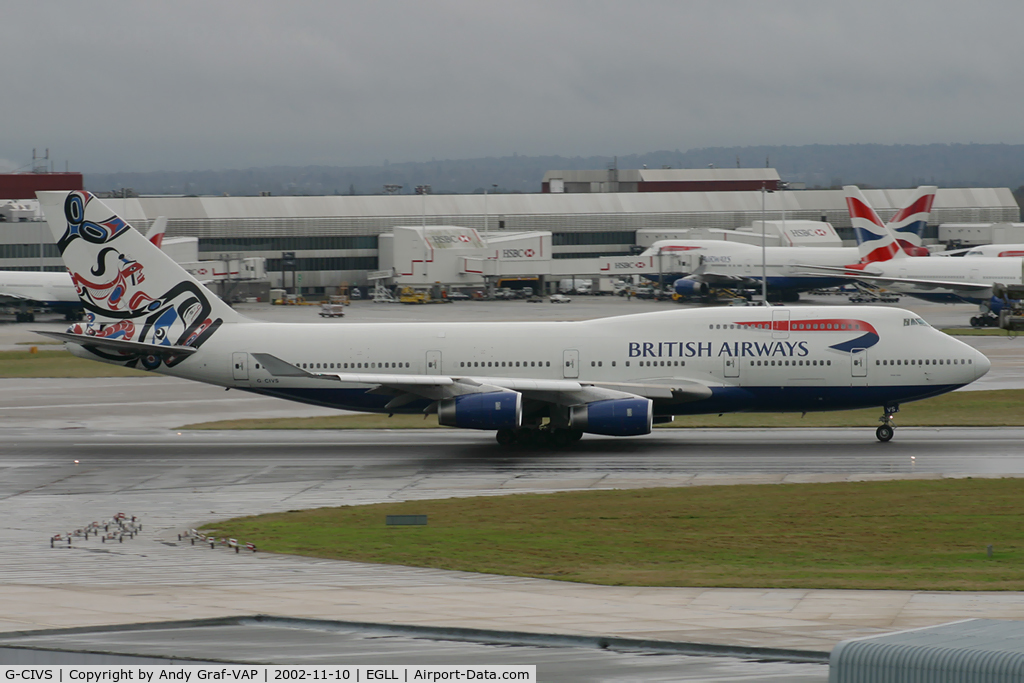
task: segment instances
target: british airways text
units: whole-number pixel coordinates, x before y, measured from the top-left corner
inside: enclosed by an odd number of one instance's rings
[[[716,354],[713,342],[628,342],[628,357],[633,358],[684,358],[726,356],[739,357],[806,357],[809,353],[806,341],[790,342],[786,341],[758,342],[751,341],[723,342],[718,346]]]

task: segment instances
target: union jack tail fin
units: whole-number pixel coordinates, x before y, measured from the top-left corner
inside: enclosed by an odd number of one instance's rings
[[[892,233],[886,227],[858,187],[852,185],[844,187],[848,209],[857,239],[861,264],[883,261],[906,257]]]
[[[922,241],[924,231],[934,203],[937,186],[920,186],[913,194],[909,202],[896,213],[887,225],[894,234],[902,249],[911,254],[917,248],[923,248]]]
[[[153,243],[89,192],[37,192],[44,214],[86,313],[85,324],[75,324],[68,333],[154,346],[198,347],[224,322],[245,322],[244,318],[190,275]]]

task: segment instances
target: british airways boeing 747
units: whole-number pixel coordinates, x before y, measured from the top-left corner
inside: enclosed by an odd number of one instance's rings
[[[499,443],[567,445],[585,433],[618,436],[648,435],[653,424],[671,421],[674,415],[744,411],[799,412],[879,407],[883,412],[876,437],[885,442],[893,436],[892,416],[901,403],[935,396],[968,384],[989,371],[989,361],[978,351],[936,330],[914,313],[894,308],[848,307],[756,307],[666,311],[577,322],[325,324],[283,324],[248,320],[221,301],[89,192],[39,193],[47,219],[88,316],[55,336],[78,356],[320,406],[380,413],[436,413],[442,425],[495,432]]]

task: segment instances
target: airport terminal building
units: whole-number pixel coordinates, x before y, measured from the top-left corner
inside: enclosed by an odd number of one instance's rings
[[[638,230],[711,228],[736,229],[762,219],[829,221],[848,244],[854,238],[842,190],[782,190],[773,192],[741,191],[555,192],[523,194],[231,197],[209,196],[160,196],[102,200],[142,232],[160,215],[168,218],[167,237],[196,237],[201,260],[264,257],[271,287],[282,286],[284,270],[296,273],[305,292],[323,292],[344,283],[366,285],[368,275],[381,268],[379,238],[400,226],[454,226],[474,229],[487,240],[514,233],[542,231],[551,233],[551,259],[589,259],[627,255],[635,249]],[[926,236],[934,243],[941,223],[991,223],[1020,221],[1020,210],[1008,188],[939,189]],[[0,269],[60,270],[64,269],[45,225],[15,214],[0,225]],[[891,217],[913,190],[870,190],[865,192],[883,219]]]

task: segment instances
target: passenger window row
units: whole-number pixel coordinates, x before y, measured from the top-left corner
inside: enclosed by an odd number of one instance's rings
[[[793,323],[789,326],[791,330],[796,331],[819,330],[858,330],[863,329],[859,323]],[[748,325],[728,324],[709,324],[709,329],[741,329],[745,328],[764,329],[771,329],[771,323],[753,323]],[[774,321],[782,325],[789,321]]]
[[[750,366],[831,366],[831,360],[750,360]]]
[[[359,362],[357,363],[301,363],[296,365],[304,369],[387,369],[410,368],[410,362]]]
[[[550,361],[514,361],[486,361],[460,361],[460,367],[551,367]]]
[[[668,366],[672,367],[685,366],[687,362],[678,360],[644,361],[638,361],[638,366],[643,367],[661,367]],[[630,361],[626,361],[625,364],[628,368],[630,365]]]
[[[908,366],[951,365],[959,365],[972,364],[972,359],[911,359],[907,360],[901,359],[892,360],[886,359],[876,360],[874,364],[884,366]]]

